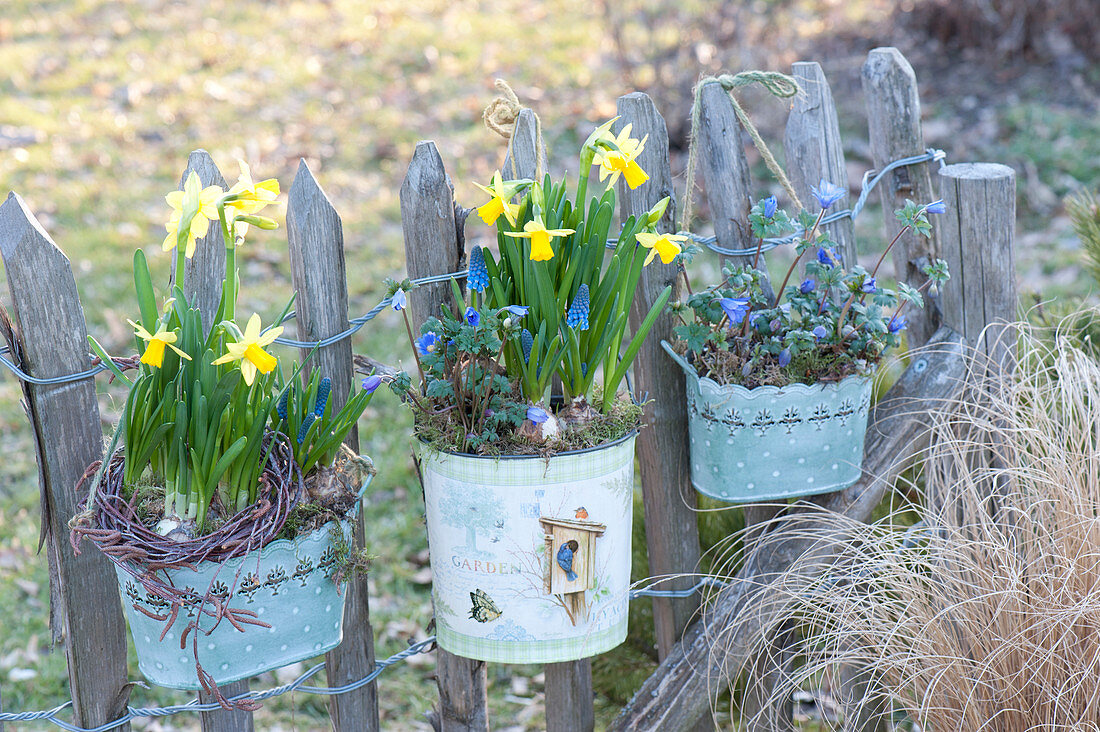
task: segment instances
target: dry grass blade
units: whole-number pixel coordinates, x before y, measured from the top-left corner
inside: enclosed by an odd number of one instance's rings
[[[731,623],[735,626],[751,616],[799,620],[805,664],[788,672],[773,694],[787,700],[796,688],[831,686],[843,666],[861,668],[895,708],[904,711],[920,729],[949,732],[1097,729],[1100,722],[1100,365],[1056,335],[1044,338],[1019,325],[1018,367],[1012,376],[991,376],[989,366],[975,359],[965,396],[935,414],[934,438],[923,467],[925,495],[920,532],[906,532],[901,511],[869,525],[838,518],[825,541],[846,534],[844,549],[819,580],[793,570],[779,578]],[[783,622],[770,622],[754,646],[764,652]],[[849,709],[875,700],[840,700]],[[751,685],[753,669],[740,669]]]

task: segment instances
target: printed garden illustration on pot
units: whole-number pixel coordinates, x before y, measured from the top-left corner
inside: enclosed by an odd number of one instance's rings
[[[228,706],[216,687],[334,649],[341,641],[344,601],[341,585],[355,572],[365,570],[365,558],[352,548],[351,533],[362,495],[375,471],[369,459],[352,454],[342,445],[382,380],[371,375],[349,394],[335,395],[329,378],[296,364],[285,373],[267,347],[280,335],[293,298],[273,326],[264,330],[256,313],[241,327],[236,312],[239,283],[235,253],[251,229],[275,229],[275,221],[259,214],[280,195],[276,179],[255,182],[243,161],[239,180],[226,192],[216,185],[203,188],[195,172],[166,199],[172,210],[162,248],[177,252],[171,296],[159,307],[144,252],[135,251],[133,271],[139,316],[131,322],[141,359],[119,362],[137,369],[133,379],[92,339],[93,351],[130,390],[106,460],[90,466],[82,481],[89,495],[73,526],[73,546],[79,552],[81,538],[90,539],[114,562],[141,671],[153,684],[182,689],[204,689]],[[209,327],[185,294],[186,264],[212,225],[221,227],[226,259],[221,301]],[[233,705],[253,709],[257,702],[243,701]]]
[[[632,138],[630,125],[613,135],[613,119],[594,130],[580,149],[580,177],[573,197],[565,180],[505,180],[499,170],[482,189],[490,198],[476,211],[485,224],[496,228],[498,257],[478,245],[470,250],[466,292],[452,279],[452,300],[415,335],[404,307],[417,295],[410,280],[387,282],[393,309],[403,313],[419,379],[401,373],[390,385],[413,408],[425,497],[438,643],[451,653],[493,662],[548,663],[593,656],[616,646],[626,638],[635,442],[642,409],[620,388],[642,342],[668,303],[669,286],[632,334],[627,318],[642,268],[656,257],[669,264],[681,251],[674,239],[653,231],[669,200],[630,218],[607,246],[615,211],[615,184],[621,175],[632,189],[649,178],[635,160],[647,140]],[[603,190],[589,194],[591,172],[597,165]]]
[[[943,201],[920,205],[910,201],[895,213],[902,227],[869,271],[856,263],[842,263],[837,246],[820,227],[827,210],[847,195],[844,189],[823,179],[811,192],[821,208],[815,216],[804,210],[793,220],[771,196],[756,203],[747,217],[758,246],[750,266],[725,265],[722,281],[693,294],[684,269],[688,298],[669,307],[680,322],[674,329],[677,342],[661,344],[686,373],[692,482],[697,491],[724,502],[749,502],[819,494],[844,489],[859,479],[875,369],[889,349],[900,347],[907,306],[924,307],[924,290],[938,291],[950,277],[943,259],[922,266],[928,281],[918,289],[900,281],[897,291],[879,285],[877,272],[894,244],[908,231],[930,236],[929,214],[944,213]],[[760,266],[764,239],[788,234],[797,228],[795,257],[776,290]],[[799,278],[793,278],[803,259],[808,259]]]

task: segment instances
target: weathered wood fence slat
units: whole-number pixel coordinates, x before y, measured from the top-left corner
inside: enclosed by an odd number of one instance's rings
[[[958,395],[966,362],[963,336],[1010,366],[1012,342],[987,324],[1015,318],[1016,296],[1013,268],[1015,179],[1009,167],[984,164],[950,165],[933,179],[929,162],[900,167],[884,178],[882,196],[888,228],[893,228],[892,210],[907,198],[923,203],[935,200],[934,185],[942,186],[947,209],[933,239],[904,236],[894,250],[897,278],[919,288],[926,280],[920,268],[937,256],[946,257],[955,277],[943,294],[929,294],[927,311],[908,310],[910,346],[927,345],[871,414],[862,479],[846,491],[814,498],[811,503],[850,518],[865,520],[899,472],[911,464],[927,441],[927,410]],[[23,385],[40,465],[44,525],[59,624],[65,631],[76,722],[86,727],[106,723],[126,713],[126,635],[113,569],[99,552],[71,553],[65,528],[76,507],[75,481],[102,450],[94,383],[88,379],[62,385]],[[750,640],[770,618],[755,618],[731,628],[731,619],[799,558],[801,573],[823,571],[845,535],[838,530],[830,543],[811,543],[785,522],[771,522],[768,543],[751,545],[735,581],[715,595],[702,611],[699,597],[653,599],[659,666],[612,725],[611,730],[691,730],[710,726],[710,704],[719,688],[746,661]],[[650,569],[664,589],[689,589],[700,560],[695,493],[690,484],[685,379],[659,346],[672,336],[672,316],[660,317],[635,362],[633,388],[649,399],[637,448]],[[84,319],[69,262],[14,193],[0,208],[0,246],[20,335],[16,354],[25,370],[38,377],[75,373],[87,367]],[[288,195],[287,230],[299,340],[317,341],[345,331],[350,323],[341,218],[303,161]],[[464,210],[456,207],[451,182],[434,142],[417,143],[399,195],[408,275],[415,278],[459,272],[465,262]],[[718,246],[735,250],[755,247],[747,217],[754,198],[742,130],[726,91],[714,83],[700,91],[699,163]],[[847,173],[836,112],[826,77],[817,63],[796,63],[792,72],[802,85],[785,130],[787,166],[797,193],[810,205],[810,187],[823,178],[843,185]],[[875,167],[924,152],[916,81],[911,66],[895,48],[871,50],[862,72]],[[638,163],[651,175],[648,184],[633,191],[619,182],[620,218],[645,211],[664,196],[675,198],[665,122],[648,95],[633,92],[618,99],[619,127],[632,123],[634,137],[650,136]],[[488,731],[487,664],[436,650],[439,705],[428,717],[443,732]],[[555,732],[592,730],[595,726],[590,658],[545,666],[546,728]],[[375,664],[366,577],[350,587],[343,644],[326,657],[330,687],[366,677]],[[206,328],[218,305],[226,256],[220,228],[214,226],[187,264],[187,294],[202,312]],[[534,177],[547,166],[533,110],[519,112],[503,167],[504,176]],[[329,698],[335,732],[378,729],[378,691],[375,683]],[[630,316],[635,326],[666,285],[678,299],[682,280],[677,266],[654,262],[643,270]],[[346,395],[354,377],[351,340],[344,339],[318,350],[312,365],[331,378],[337,396]],[[414,330],[452,298],[446,281],[425,285],[409,294],[408,312]],[[252,714],[218,709],[201,715],[204,731],[251,730]],[[181,185],[194,170],[204,185],[226,183],[210,156],[200,149],[190,155]],[[856,262],[852,221],[844,218],[828,226],[848,265]],[[761,717],[768,732],[790,728],[790,704],[781,702]],[[865,732],[881,729],[882,709],[866,705],[848,730]],[[787,511],[827,528],[836,526],[828,513],[801,506]],[[748,506],[747,525],[774,517],[777,507]],[[773,655],[787,663],[798,650],[795,642],[778,638]],[[663,233],[677,230],[675,199],[657,226]],[[768,695],[767,690],[745,700],[746,711],[761,710]],[[248,690],[247,680],[220,689],[227,697]],[[848,688],[859,690],[864,680],[854,668]],[[347,443],[357,450],[359,437],[353,431]],[[360,518],[356,541],[363,542],[364,526]],[[750,265],[751,254],[730,259]]]

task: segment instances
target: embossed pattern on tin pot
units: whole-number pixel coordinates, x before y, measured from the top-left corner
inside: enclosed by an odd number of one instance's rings
[[[709,378],[700,378],[696,370],[665,342],[661,342],[666,351],[683,369],[686,376],[692,484],[700,493],[725,502],[744,503],[814,495],[841,490],[855,483],[861,475],[864,444],[873,383],[872,376],[854,375],[837,382],[810,385],[764,386],[750,389],[734,384],[721,385]]]
[[[219,686],[320,655],[338,646],[342,639],[346,582],[339,587],[333,578],[340,565],[339,545],[348,546],[361,501],[357,501],[347,517],[338,521],[331,521],[312,532],[292,540],[277,539],[261,549],[224,563],[202,562],[193,569],[181,568],[160,571],[176,586],[192,588],[200,594],[211,588],[212,594],[221,596],[231,607],[255,612],[258,620],[270,624],[270,628],[245,624],[243,633],[224,620],[208,635],[198,636],[198,660]],[[199,690],[190,636],[181,650],[180,634],[187,622],[176,622],[160,641],[165,624],[144,613],[165,614],[164,601],[143,591],[140,583],[116,565],[124,608],[138,656],[139,670],[153,684],[176,689]],[[183,607],[179,619],[190,621],[198,611],[193,607]],[[360,500],[372,478],[367,475],[359,491]]]
[[[635,432],[613,442],[586,450],[562,453],[546,458],[535,455],[490,457],[440,452],[422,445],[421,467],[424,483],[437,636],[440,647],[459,656],[500,663],[553,663],[589,657],[613,649],[627,637]]]

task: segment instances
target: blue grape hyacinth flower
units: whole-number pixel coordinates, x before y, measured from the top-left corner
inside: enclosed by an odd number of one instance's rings
[[[524,328],[521,332],[520,337],[520,342],[525,364],[529,363],[531,354],[533,347],[533,337],[531,333],[528,329]]]
[[[331,379],[328,377],[323,377],[320,382],[314,408],[314,412],[317,417],[323,416],[328,398],[331,388]]]
[[[473,246],[470,252],[469,263],[467,278],[467,283],[470,289],[480,293],[485,291],[489,284],[489,276],[483,252],[481,246]]]
[[[569,327],[583,331],[589,329],[589,288],[587,284],[582,284],[578,290],[570,307],[566,315],[566,322]]]

